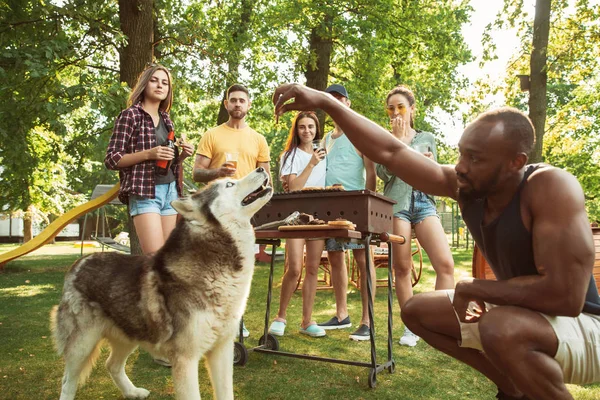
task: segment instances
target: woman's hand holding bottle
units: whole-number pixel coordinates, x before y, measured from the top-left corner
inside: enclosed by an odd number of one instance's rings
[[[147,150],[148,154],[148,160],[172,160],[176,154],[173,149],[166,146],[159,146]]]

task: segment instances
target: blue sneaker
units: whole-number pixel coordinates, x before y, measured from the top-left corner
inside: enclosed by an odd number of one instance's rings
[[[343,329],[351,327],[351,322],[349,316],[348,316],[344,319],[341,321],[338,320],[337,316],[333,316],[329,321],[322,323],[318,324],[318,326],[326,330],[333,329]]]
[[[311,337],[321,337],[326,336],[326,334],[325,330],[317,325],[317,324],[314,323],[312,324],[305,328],[307,329],[300,328],[300,333],[303,334],[307,335]]]
[[[280,321],[273,321],[269,329],[269,333],[275,336],[284,336],[285,329],[286,325],[286,322]]]

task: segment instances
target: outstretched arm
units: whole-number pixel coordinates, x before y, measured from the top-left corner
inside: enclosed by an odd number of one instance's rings
[[[323,109],[340,127],[356,148],[369,159],[377,163],[385,165],[391,172],[410,185],[422,191],[430,194],[457,198],[457,183],[454,168],[447,166],[441,166],[423,156],[395,138],[388,132],[375,123],[367,119],[345,106],[328,94],[297,84],[286,84],[278,87],[275,92],[273,99],[277,116],[292,110],[304,111],[319,108]]]
[[[582,310],[593,267],[595,257],[593,239],[585,208],[583,191],[575,178],[566,172],[555,168],[547,168],[533,174],[529,179],[525,200],[531,213],[534,257],[539,275],[518,277],[503,281],[475,280],[471,282],[459,282],[456,288],[455,303],[459,317],[464,318],[465,301],[478,300],[500,305],[513,305],[527,308],[550,315],[577,316]]]

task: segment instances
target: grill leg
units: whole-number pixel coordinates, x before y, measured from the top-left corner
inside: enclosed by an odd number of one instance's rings
[[[388,362],[392,361],[392,354],[393,338],[392,334],[393,324],[393,292],[392,288],[393,276],[393,261],[392,246],[392,242],[387,242],[388,246],[388,358]]]
[[[368,310],[370,325],[369,323],[370,329],[371,357],[371,364],[373,369],[376,369],[377,365],[376,360],[375,332],[374,323],[374,314],[372,294],[373,292],[370,271],[373,266],[371,265],[370,248],[371,234],[368,234],[365,238],[366,266],[365,270],[366,274],[367,289],[368,305]]]
[[[271,243],[272,248],[271,257],[269,278],[268,287],[267,300],[265,317],[264,334],[264,338],[267,338],[270,315],[270,310],[272,294],[272,286],[274,271],[274,266],[276,251],[279,245],[279,240]]]

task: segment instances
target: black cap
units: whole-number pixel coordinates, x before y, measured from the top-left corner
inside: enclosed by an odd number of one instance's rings
[[[339,84],[333,84],[328,87],[325,90],[326,93],[336,93],[341,95],[344,97],[349,99],[349,96],[347,91],[343,85]]]

